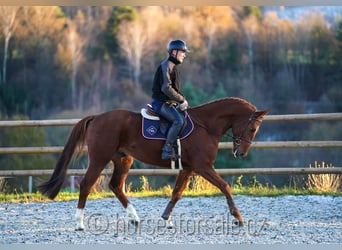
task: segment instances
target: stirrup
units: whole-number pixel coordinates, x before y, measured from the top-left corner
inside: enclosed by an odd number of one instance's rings
[[[177,153],[176,155],[172,149],[171,153],[170,151],[163,151],[161,157],[164,160],[168,159],[172,160],[176,160],[180,158],[180,157]]]

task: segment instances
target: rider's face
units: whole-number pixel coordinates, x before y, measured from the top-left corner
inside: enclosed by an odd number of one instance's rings
[[[183,62],[183,61],[186,57],[186,51],[179,50],[177,51],[178,50],[173,50],[172,53],[175,58],[181,63]]]

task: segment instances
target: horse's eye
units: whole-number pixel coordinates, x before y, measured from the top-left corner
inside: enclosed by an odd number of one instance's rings
[[[250,130],[253,134],[256,130],[255,128],[250,128]]]

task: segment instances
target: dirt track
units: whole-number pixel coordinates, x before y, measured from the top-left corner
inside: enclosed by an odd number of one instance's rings
[[[86,230],[82,232],[74,231],[74,214],[77,201],[17,204],[13,203],[0,203],[0,244],[25,243],[41,243],[87,244],[100,243],[205,243],[209,244],[236,243],[257,243],[261,244],[288,243],[342,243],[342,197],[320,196],[282,196],[274,198],[266,197],[255,197],[240,195],[235,195],[235,201],[247,224],[242,228],[236,227],[231,216],[227,214],[227,206],[224,196],[212,197],[182,198],[175,207],[172,219],[175,225],[174,229],[166,229],[160,217],[169,199],[165,198],[130,198],[142,221],[141,225],[138,229],[125,221],[125,212],[117,200],[109,198],[105,199],[88,201],[86,208],[86,215],[85,222]]]

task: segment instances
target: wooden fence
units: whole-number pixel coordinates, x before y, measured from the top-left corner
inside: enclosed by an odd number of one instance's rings
[[[342,174],[342,167],[328,168],[309,168],[305,167],[301,168],[257,168],[231,169],[217,169],[217,172],[222,175],[238,175],[271,174],[323,174],[327,173]],[[253,142],[251,147],[254,148],[342,148],[342,141],[287,141],[261,142]],[[307,121],[342,120],[342,113],[322,113],[318,114],[303,114],[281,115],[266,115],[263,122],[290,122]],[[0,127],[29,127],[52,126],[73,126],[81,119],[66,119],[64,120],[36,120],[14,121],[0,121]],[[64,147],[56,146],[52,146],[50,147],[0,147],[0,154],[29,154],[52,153],[58,153],[62,151]],[[0,170],[0,176],[36,176],[51,175],[53,170]],[[179,170],[165,169],[131,169],[129,173],[131,175],[176,175]],[[84,169],[69,169],[67,175],[73,176],[84,175],[86,170]],[[232,149],[232,142],[221,142],[219,145],[219,149]],[[106,169],[101,174],[108,175],[112,174],[112,170]],[[84,149],[86,152],[86,147]]]

